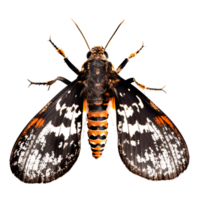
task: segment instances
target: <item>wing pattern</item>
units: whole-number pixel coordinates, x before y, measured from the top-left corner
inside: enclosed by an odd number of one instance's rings
[[[187,146],[180,132],[167,116],[152,102],[138,90],[130,84],[120,83],[116,88],[118,96],[116,99],[117,128],[118,134],[118,147],[121,159],[129,170],[134,173],[145,178],[153,180],[173,179],[186,169],[189,163],[189,155]]]
[[[77,159],[80,149],[80,137],[82,125],[82,107],[83,101],[80,96],[81,90],[81,84],[74,82],[66,87],[47,104],[29,123],[21,133],[14,146],[11,154],[10,163],[12,172],[21,180],[28,183],[47,183],[60,177],[70,169]]]

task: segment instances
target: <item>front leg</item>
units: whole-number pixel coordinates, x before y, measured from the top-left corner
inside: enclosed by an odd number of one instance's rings
[[[147,45],[146,45],[144,40],[139,41],[141,42],[141,46],[137,49],[134,51],[130,53],[123,59],[118,63],[116,71],[118,73],[122,73],[126,68],[128,64],[132,62],[131,60],[134,59],[134,58],[139,56],[145,48],[148,49],[151,47]]]
[[[62,58],[62,62],[67,68],[69,70],[75,75],[76,75],[80,72],[80,68],[77,66],[76,65],[72,60],[68,58],[67,54],[69,53],[65,52],[65,50],[59,47],[58,46],[53,40],[53,34],[48,34],[47,40],[45,41],[49,42],[49,45],[52,46],[52,47],[58,55]]]
[[[25,78],[25,80],[28,84],[26,85],[26,89],[31,89],[32,86],[42,87],[46,87],[48,89],[45,91],[49,92],[52,86],[57,83],[59,82],[65,84],[63,85],[67,85],[71,83],[71,81],[67,78],[63,76],[55,76],[53,79],[49,80],[45,81],[47,80],[31,81],[31,79],[29,78]]]
[[[148,86],[143,83],[139,82],[135,76],[133,79],[133,81],[135,86],[136,86],[146,93],[147,92],[154,92],[152,93],[158,92],[162,92],[164,94],[169,94],[169,93],[166,89],[168,86],[168,84],[163,84],[162,87],[152,86],[153,85]]]

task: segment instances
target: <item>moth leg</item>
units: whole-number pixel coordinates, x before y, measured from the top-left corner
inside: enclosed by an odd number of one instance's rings
[[[133,84],[146,93],[149,92],[154,92],[152,93],[158,92],[162,92],[164,94],[169,94],[169,93],[166,89],[168,86],[168,84],[164,84],[160,87],[150,85],[148,86],[143,83],[142,83],[136,79],[138,78],[136,77],[134,77],[133,80],[134,83]]]
[[[126,68],[128,64],[132,62],[131,60],[134,59],[134,58],[139,56],[145,48],[149,49],[150,47],[147,45],[146,45],[144,40],[139,41],[141,42],[141,46],[137,49],[134,51],[128,54],[125,58],[121,60],[117,66],[117,73],[122,73]]]
[[[76,75],[80,72],[80,68],[67,56],[68,52],[67,52],[63,49],[58,46],[55,42],[54,40],[53,42],[53,34],[48,34],[47,39],[46,41],[50,43],[49,44],[54,50],[62,59],[62,62],[67,68],[69,70],[75,75]]]
[[[68,85],[71,81],[67,78],[63,76],[55,76],[53,79],[49,80],[46,81],[46,80],[33,81],[29,78],[25,78],[25,80],[28,84],[26,85],[26,89],[31,89],[32,86],[42,87],[46,87],[47,88],[47,92],[49,92],[52,86],[57,83],[59,82],[65,84],[63,85]]]

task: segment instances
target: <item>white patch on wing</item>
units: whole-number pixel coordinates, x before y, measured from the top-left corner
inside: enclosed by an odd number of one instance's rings
[[[75,119],[78,118],[79,115],[81,115],[81,111],[79,109],[78,112],[79,113],[75,112],[79,106],[79,105],[74,104],[71,106],[67,107],[66,104],[63,104],[61,108],[60,103],[61,99],[59,99],[56,105],[56,110],[59,111],[60,111],[60,117],[62,113],[62,110],[66,109],[66,111],[64,117],[70,120],[71,120],[71,126],[66,128],[65,126],[65,128],[69,130],[67,132],[71,134],[75,134],[75,133],[80,131],[81,127],[81,124],[79,123],[76,131]],[[62,123],[60,127],[58,127],[60,130],[63,125]],[[58,129],[57,130],[56,134],[60,132]],[[69,90],[68,94],[70,92]]]
[[[119,115],[123,116],[123,118],[124,122],[122,124],[122,121],[118,121],[118,128],[120,131],[121,132],[125,132],[129,134],[130,134],[131,138],[135,133],[137,131],[141,133],[141,134],[145,132],[149,132],[150,130],[148,124],[143,125],[139,124],[139,123],[136,119],[135,124],[131,125],[133,124],[128,124],[127,118],[133,116],[134,112],[131,106],[128,107],[127,105],[121,104],[119,106],[124,108],[125,109],[121,111],[118,109],[117,111]]]
[[[65,142],[63,148],[64,149],[68,144],[69,143]]]
[[[37,173],[37,174],[41,174],[46,176],[48,178],[50,175],[51,169],[49,168],[47,169],[45,174],[43,174],[42,170],[46,168],[47,164],[48,163],[52,163],[52,165],[58,165],[62,160],[63,159],[61,155],[57,158],[55,158],[55,155],[53,151],[52,151],[51,155],[48,153],[47,152],[41,160],[41,154],[37,154],[39,153],[36,149],[28,158],[27,163],[25,167],[24,173],[25,173],[28,178],[33,179],[36,177],[36,171]]]
[[[81,113],[80,109],[77,114],[75,111],[79,106],[79,105],[74,104],[70,107],[66,107],[66,112],[64,116],[66,118],[70,119],[70,120],[75,117],[76,119]]]
[[[129,133],[132,138],[133,134],[134,136],[136,132],[140,132],[138,133],[143,134],[145,132],[149,132],[148,124],[143,125],[139,124],[140,123],[136,120],[134,125],[130,124],[128,124],[129,129]]]
[[[15,156],[19,157],[18,163],[17,162],[13,165],[17,165],[19,163],[21,166],[21,162],[23,165],[25,161],[24,161],[27,156],[29,152],[29,150],[32,146],[34,142],[35,138],[35,137],[36,136],[31,133],[29,137],[26,137],[26,139],[24,142],[20,142],[18,143],[19,147],[18,149],[16,148],[14,152],[14,157],[17,157]],[[23,152],[25,153],[22,153]]]
[[[73,139],[70,143],[70,147],[74,142],[74,141]]]
[[[119,106],[124,108],[124,111],[121,112],[125,112],[125,115],[122,115],[123,116],[125,117],[126,115],[127,118],[133,116],[134,111],[133,110],[131,106],[128,107],[126,104],[119,104]],[[119,113],[121,111],[117,110],[120,111],[118,113],[121,115],[120,113]]]
[[[124,143],[128,143],[129,145],[129,141],[126,139],[122,142]]]
[[[63,143],[64,142],[60,142],[58,148],[61,148]]]
[[[130,142],[132,146],[136,146],[136,141],[132,140]]]
[[[33,147],[35,150],[36,146],[36,145],[40,144],[41,146],[41,150],[43,151],[47,141],[46,142],[46,137],[44,136],[48,136],[47,135],[54,132],[55,133],[55,137],[59,137],[62,133],[64,136],[66,141],[67,138],[68,140],[69,135],[73,134],[74,134],[76,133],[72,133],[70,134],[70,127],[68,127],[66,128],[63,123],[59,126],[57,127],[53,126],[51,120],[42,130],[39,135]],[[60,143],[58,147],[59,148],[61,148],[62,144]]]
[[[154,177],[153,176],[155,173],[155,169],[152,169],[148,164],[147,167],[147,172],[150,177]]]
[[[62,113],[62,110],[66,109],[66,107],[67,109],[66,104],[63,104],[61,108],[60,103],[61,99],[59,99],[56,105],[56,111],[59,111],[60,109],[60,113],[59,113],[61,117]]]
[[[121,92],[119,93],[121,97],[124,97],[125,95],[125,93],[122,94]]]
[[[146,159],[142,157],[138,154],[137,153],[136,159],[137,157],[137,162],[142,163],[140,162],[146,163]]]
[[[60,103],[61,99],[59,99],[56,105],[56,111],[59,111],[60,109],[60,117],[62,113],[62,110],[66,109],[66,113],[65,113],[64,117],[70,119],[70,121],[73,117],[73,119],[79,117],[77,116],[81,115],[81,111],[79,109],[77,114],[75,111],[79,106],[79,105],[74,104],[71,106],[67,107],[66,104],[63,104],[61,108]]]
[[[140,98],[136,95],[137,99],[138,97],[139,103],[137,104],[141,107],[139,108],[142,108],[143,110],[144,106]]]
[[[124,118],[124,123],[121,122],[123,121],[118,121],[118,129],[121,131],[119,132],[124,132],[128,133],[128,127],[127,118],[125,116],[125,111],[123,111],[125,110],[121,111],[118,109],[117,111],[119,115],[123,116]]]

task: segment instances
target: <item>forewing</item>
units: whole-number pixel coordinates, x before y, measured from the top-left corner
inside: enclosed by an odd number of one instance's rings
[[[118,135],[118,146],[121,159],[129,170],[134,173],[145,178],[153,180],[173,179],[186,169],[189,163],[189,154],[187,146],[180,132],[168,117],[154,104],[149,99],[133,86],[129,84],[121,83],[116,87],[117,92],[116,101],[117,127]]]
[[[82,109],[83,101],[80,95],[82,87],[79,83],[73,82],[59,93],[28,123],[17,140],[13,148],[10,159],[11,170],[18,178],[24,182],[31,183],[47,183],[60,177],[71,168],[77,159],[80,149],[80,137],[82,125]]]

